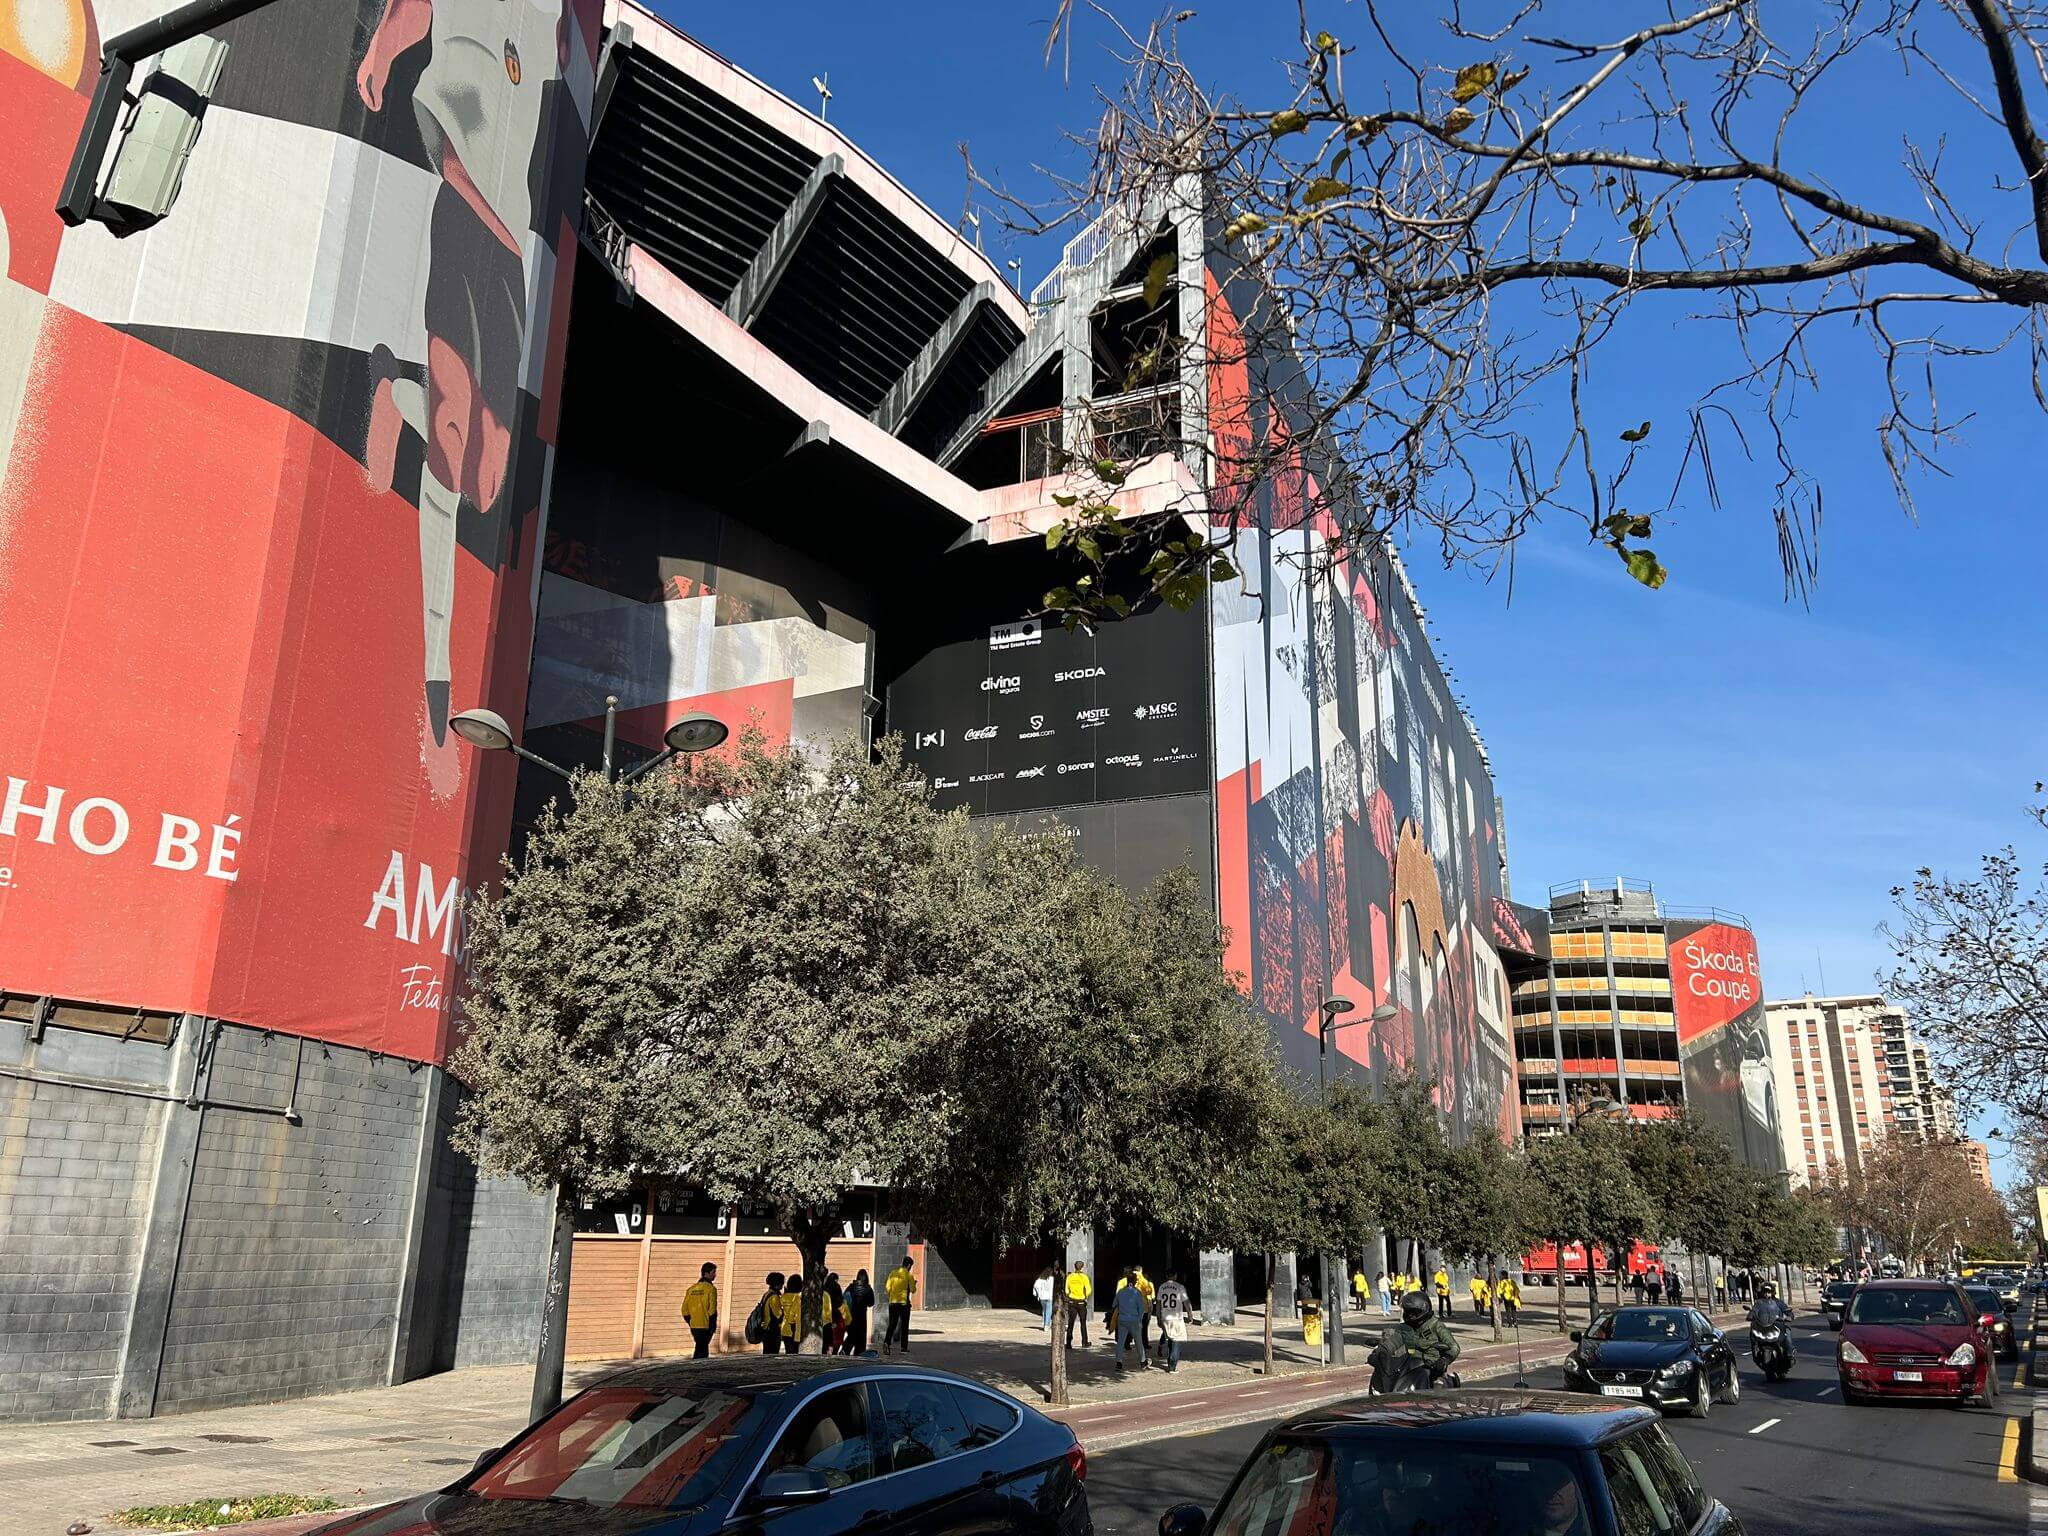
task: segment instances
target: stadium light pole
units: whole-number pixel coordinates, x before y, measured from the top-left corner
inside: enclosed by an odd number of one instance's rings
[[[1331,1255],[1324,1253],[1321,1260],[1325,1314],[1325,1331],[1331,1365],[1344,1364],[1343,1303],[1340,1280],[1333,1271]],[[1327,1096],[1327,1059],[1331,1035],[1346,1022],[1344,1016],[1354,1011],[1356,1005],[1351,999],[1339,996],[1326,996],[1319,1005],[1318,1031],[1319,1035],[1318,1078],[1320,1096]],[[1380,1023],[1398,1017],[1399,1009],[1391,1004],[1381,1004],[1369,1016],[1369,1022]]]
[[[561,1404],[563,1387],[570,1266],[573,1258],[574,1216],[571,1193],[557,1185],[539,1344],[536,1353],[529,1422],[537,1422]],[[607,695],[601,767],[607,781],[628,784],[677,755],[689,759],[724,743],[730,728],[714,716],[699,712],[683,715],[664,731],[664,751],[621,776],[615,772],[614,761],[618,699]],[[566,780],[573,777],[570,771],[516,744],[506,720],[493,710],[478,708],[455,714],[448,723],[459,737],[482,751],[507,751]]]
[[[606,779],[628,784],[677,756],[689,757],[719,747],[729,735],[729,726],[714,716],[697,711],[680,717],[663,732],[664,751],[622,775],[615,772],[614,759],[618,698],[607,695],[601,767]],[[460,738],[483,750],[505,750],[564,779],[573,777],[570,771],[516,744],[507,723],[496,711],[480,708],[460,712],[450,719],[450,726]]]

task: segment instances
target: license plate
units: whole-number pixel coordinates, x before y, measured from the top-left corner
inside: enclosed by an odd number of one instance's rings
[[[1915,1370],[1896,1370],[1893,1375],[1894,1380],[1902,1382],[1920,1382],[1924,1380],[1922,1372]]]
[[[1600,1388],[1601,1395],[1619,1397],[1641,1398],[1643,1392],[1642,1388],[1635,1386],[1602,1384]]]

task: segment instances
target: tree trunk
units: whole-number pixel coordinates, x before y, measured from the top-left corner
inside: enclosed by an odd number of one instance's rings
[[[827,1249],[835,1223],[827,1217],[813,1212],[796,1215],[788,1222],[788,1234],[800,1253],[802,1262],[802,1286],[797,1350],[798,1354],[817,1355],[823,1354],[826,1263]]]
[[[574,1231],[574,1192],[558,1185],[556,1190],[548,1269],[532,1385],[529,1422],[537,1422],[561,1404],[564,1374],[566,1331]]]
[[[1068,1406],[1067,1360],[1064,1339],[1070,1323],[1070,1309],[1074,1304],[1068,1299],[1065,1289],[1065,1276],[1056,1272],[1054,1280],[1054,1310],[1053,1325],[1049,1330],[1049,1405],[1056,1408]]]
[[[1276,1271],[1276,1255],[1270,1252],[1266,1256],[1265,1311],[1263,1337],[1263,1375],[1271,1376],[1273,1369],[1273,1332],[1274,1286]]]
[[[1555,1272],[1556,1288],[1556,1311],[1557,1329],[1560,1334],[1566,1333],[1568,1326],[1565,1295],[1565,1238],[1557,1237],[1552,1239],[1556,1260]]]
[[[1495,1343],[1502,1341],[1501,1310],[1499,1292],[1501,1272],[1497,1256],[1489,1256],[1487,1264],[1489,1313],[1492,1326],[1492,1336]]]
[[[1589,1329],[1597,1316],[1598,1290],[1595,1248],[1595,1243],[1590,1237],[1583,1241],[1585,1256],[1587,1287],[1587,1316]]]

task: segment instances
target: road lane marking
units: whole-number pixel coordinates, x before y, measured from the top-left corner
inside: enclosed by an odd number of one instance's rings
[[[1775,1417],[1762,1422],[1746,1432],[1753,1435],[1764,1431],[1782,1422],[1781,1418]]]
[[[1834,1393],[1837,1388],[1830,1386],[1820,1390],[1817,1396],[1824,1397]]]
[[[1997,1479],[2000,1483],[2015,1483],[2019,1480],[2016,1467],[2017,1453],[2020,1435],[2020,1419],[2008,1417],[1998,1464]]]
[[[1207,1405],[1208,1400],[1192,1400],[1176,1404],[1176,1406],[1188,1408],[1198,1407]]]

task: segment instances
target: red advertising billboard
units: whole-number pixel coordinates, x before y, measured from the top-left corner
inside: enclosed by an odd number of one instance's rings
[[[92,38],[170,5],[0,0],[0,433],[0,990],[126,1007],[183,1010],[431,1061],[443,1056],[463,946],[461,891],[491,873],[508,829],[514,762],[461,745],[448,717],[481,704],[518,720],[524,704],[536,552],[597,33],[595,0],[417,0],[274,7],[219,29],[227,55],[175,202],[160,223],[120,240],[97,223],[65,230],[52,211],[96,70]]]
[[[1676,920],[1667,925],[1667,950],[1687,1107],[1695,1117],[1719,1131],[1746,1165],[1771,1172],[1779,1167],[1778,1115],[1765,1027],[1760,963],[1754,935],[1745,926],[1719,921]]]

